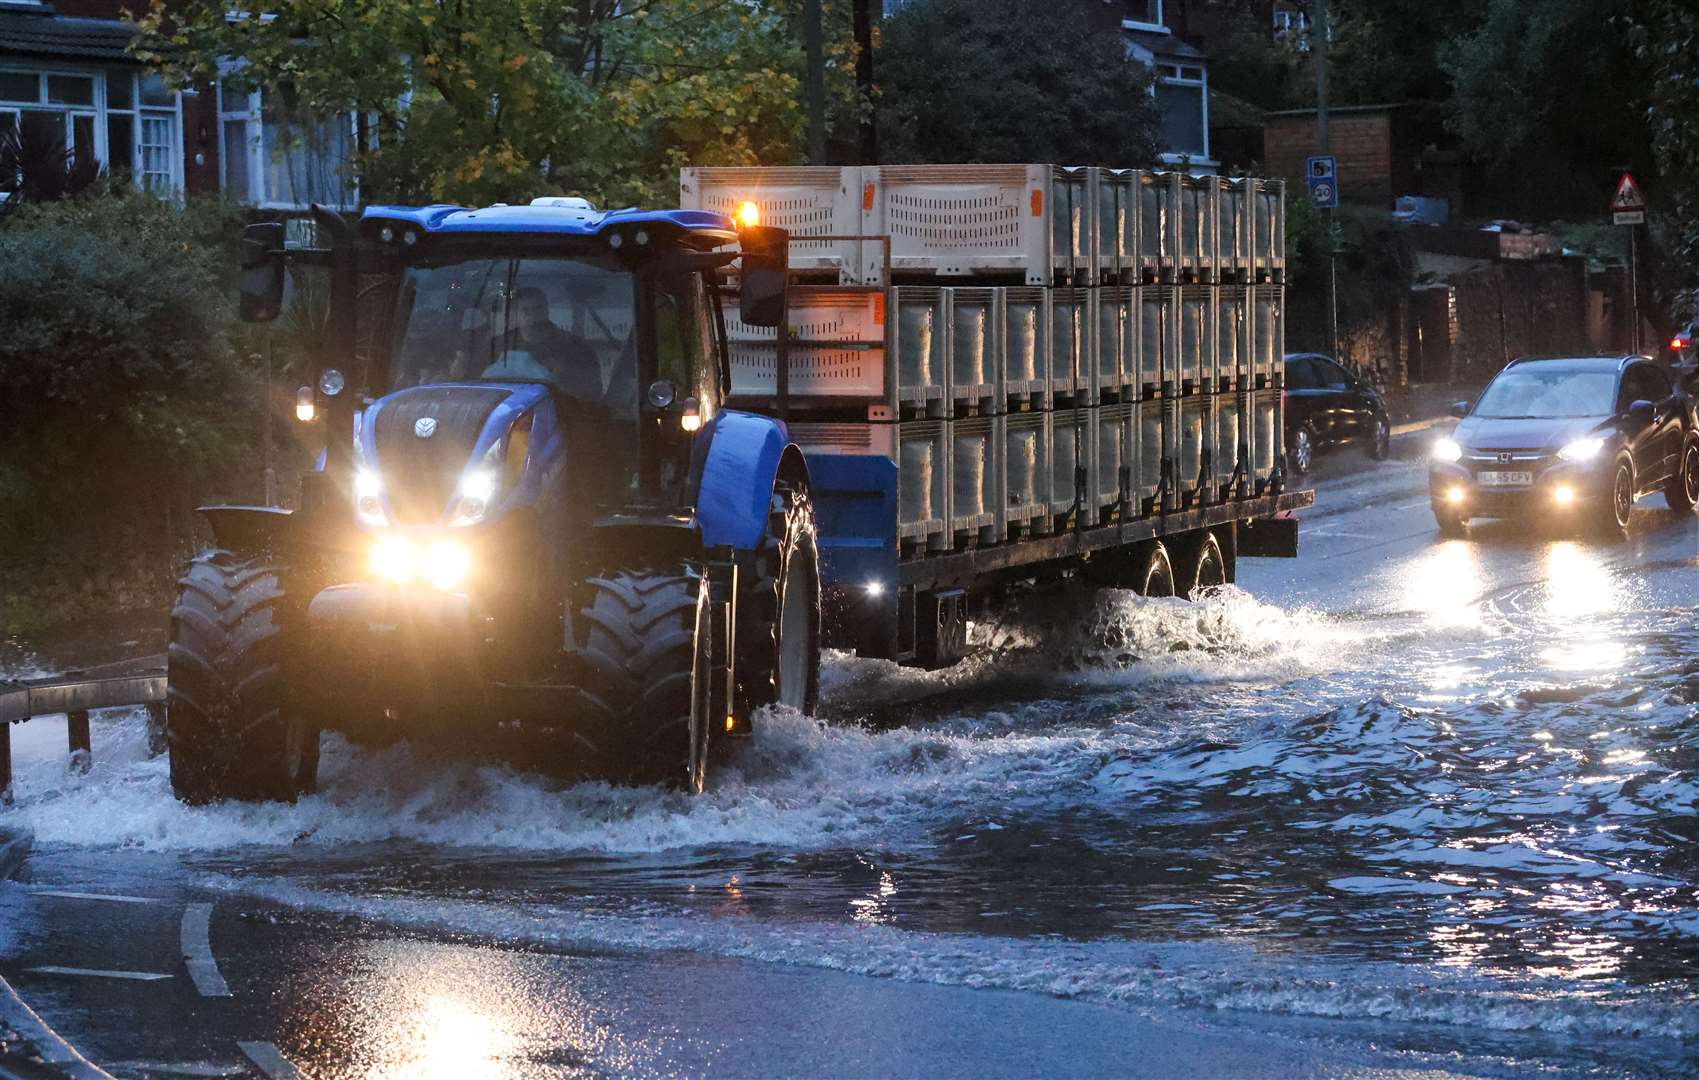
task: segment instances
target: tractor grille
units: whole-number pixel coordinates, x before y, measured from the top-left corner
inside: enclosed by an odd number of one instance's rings
[[[398,524],[420,524],[440,521],[457,482],[490,414],[508,395],[508,390],[454,387],[423,387],[393,394],[378,411],[373,435],[378,459],[377,463]],[[426,416],[435,419],[436,429],[430,438],[420,438],[415,431],[415,423]]]

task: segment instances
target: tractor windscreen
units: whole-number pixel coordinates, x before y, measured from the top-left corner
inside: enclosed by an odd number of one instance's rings
[[[610,256],[480,257],[415,265],[408,270],[400,290],[391,386],[395,389],[434,383],[473,381],[538,381],[551,383],[568,397],[603,406],[615,414],[635,416],[637,405],[636,279],[631,271]]]

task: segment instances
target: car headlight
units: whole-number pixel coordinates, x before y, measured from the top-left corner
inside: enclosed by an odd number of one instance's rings
[[[1450,463],[1458,461],[1462,455],[1462,449],[1454,440],[1443,438],[1436,441],[1433,445],[1431,454],[1434,460],[1441,462]]]
[[[1590,460],[1598,455],[1604,445],[1604,439],[1599,437],[1590,437],[1571,442],[1560,449],[1557,456],[1563,460],[1573,462],[1582,462]]]

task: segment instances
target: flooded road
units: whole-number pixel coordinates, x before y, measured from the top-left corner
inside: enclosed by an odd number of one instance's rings
[[[1248,1074],[1685,1075],[1699,1067],[1699,521],[1645,500],[1627,542],[1567,537],[1511,523],[1477,522],[1468,540],[1440,541],[1428,513],[1422,462],[1412,459],[1321,476],[1298,560],[1246,560],[1236,587],[1197,604],[1116,596],[1069,598],[959,670],[927,675],[840,655],[828,661],[821,719],[776,713],[721,767],[707,797],[552,782],[499,764],[327,739],[318,793],[295,806],[182,807],[170,799],[165,760],[147,761],[141,713],[96,718],[96,770],[67,776],[56,721],[17,730],[19,805],[0,814],[0,830],[34,833],[23,882],[0,886],[0,972],[65,1036],[120,1075],[166,1075],[170,1062],[280,1075],[242,1046],[265,1045],[310,1076],[667,1074]],[[183,975],[184,910],[212,903],[211,941],[232,988],[230,1009],[208,1013]],[[160,974],[154,983],[40,971],[45,966]],[[124,894],[155,903],[82,901],[65,893]]]

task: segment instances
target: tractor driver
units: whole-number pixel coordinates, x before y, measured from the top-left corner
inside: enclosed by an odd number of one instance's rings
[[[522,286],[514,292],[506,331],[492,339],[486,355],[502,358],[506,353],[527,353],[547,370],[549,381],[568,396],[588,402],[600,402],[603,396],[600,372],[594,351],[585,339],[561,328],[550,320],[548,296],[539,286]]]

